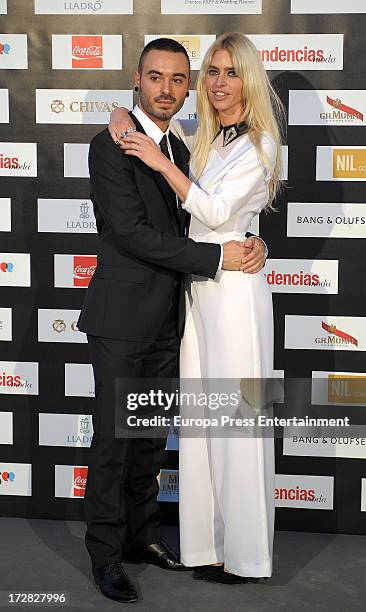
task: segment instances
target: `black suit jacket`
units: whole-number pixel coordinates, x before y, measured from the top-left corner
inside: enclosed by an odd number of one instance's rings
[[[160,173],[153,171],[137,158],[126,155],[118,148],[106,128],[92,139],[89,152],[89,163],[91,194],[100,242],[97,267],[87,291],[78,324],[80,330],[89,334],[109,338],[136,341],[150,341],[154,340],[162,326],[178,282],[182,288],[183,275],[188,272],[214,279],[219,263],[221,251],[220,245],[196,242],[188,238],[189,215],[183,211],[179,214],[170,188]],[[184,144],[171,133],[170,140],[175,163],[183,172],[188,173],[189,154]],[[182,289],[177,323],[179,336],[183,333],[185,315]],[[138,131],[144,131],[135,117],[131,115]]]

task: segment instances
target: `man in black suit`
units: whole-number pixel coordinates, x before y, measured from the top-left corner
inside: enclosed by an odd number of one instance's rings
[[[241,270],[248,252],[241,242],[232,241],[223,245],[194,242],[188,238],[189,216],[181,207],[174,193],[159,173],[153,171],[136,158],[126,156],[105,130],[93,138],[90,148],[89,163],[92,197],[100,242],[97,267],[88,289],[78,324],[80,330],[87,333],[95,380],[96,406],[93,418],[94,433],[91,448],[85,503],[87,525],[86,544],[92,560],[94,577],[104,596],[126,602],[137,601],[135,586],[124,571],[121,561],[128,551],[134,560],[153,563],[167,569],[185,569],[174,552],[161,540],[157,478],[164,459],[165,439],[115,438],[114,387],[116,379],[149,378],[176,378],[178,374],[179,347],[185,318],[182,278],[186,272],[214,278],[218,269]],[[160,39],[150,43],[143,51],[135,78],[135,86],[139,91],[139,103],[131,113],[136,129],[150,135],[180,168],[187,173],[189,156],[186,148],[169,130],[169,120],[182,106],[190,84],[189,59],[185,49],[174,40]],[[263,259],[259,249],[253,260]]]

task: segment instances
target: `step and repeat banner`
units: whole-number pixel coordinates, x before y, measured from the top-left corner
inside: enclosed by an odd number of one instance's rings
[[[366,107],[364,35],[366,23],[366,2],[360,0],[0,0],[0,175],[1,179],[0,206],[0,515],[78,519],[83,517],[83,498],[87,473],[88,449],[91,440],[94,384],[85,335],[78,330],[76,323],[86,289],[96,267],[97,234],[89,192],[87,157],[90,139],[106,126],[111,110],[120,104],[131,108],[134,102],[133,75],[143,45],[156,36],[173,36],[187,48],[193,72],[192,91],[179,116],[192,117],[195,112],[195,80],[207,47],[224,31],[239,30],[251,37],[274,85],[288,110],[287,140],[283,147],[283,177],[288,181],[276,213],[262,214],[251,227],[267,241],[270,255],[264,272],[273,294],[275,317],[275,365],[278,377],[307,381],[301,398],[309,412],[326,407],[329,416],[346,416],[361,429],[366,408],[366,310],[365,263],[366,211],[366,148],[365,141]],[[277,528],[366,534],[366,435],[303,436],[296,428],[285,430],[283,440],[276,440],[276,486]],[[160,476],[160,499],[166,518],[176,517],[179,486],[176,431],[168,438],[168,461]]]

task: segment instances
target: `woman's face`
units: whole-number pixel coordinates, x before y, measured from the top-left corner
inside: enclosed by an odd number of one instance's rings
[[[243,103],[242,92],[243,82],[236,74],[230,53],[225,49],[220,49],[213,54],[212,59],[205,78],[206,85],[209,99],[212,105],[219,114],[221,122],[224,118],[231,119],[231,123],[239,121],[243,111]]]

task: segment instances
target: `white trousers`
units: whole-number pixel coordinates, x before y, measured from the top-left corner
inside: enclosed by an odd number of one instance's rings
[[[179,466],[180,482],[180,526],[181,560],[187,567],[218,563],[224,563],[227,570],[237,575],[249,577],[267,577],[272,575],[272,564],[274,517],[274,437],[219,437],[215,429],[207,429],[203,436],[196,438],[180,436]],[[263,274],[238,276],[238,273],[222,272],[219,279],[193,282],[191,288],[191,298],[187,300],[188,311],[185,332],[181,349],[181,378],[237,378],[239,385],[242,378],[256,378],[273,377],[273,324],[271,296]]]

